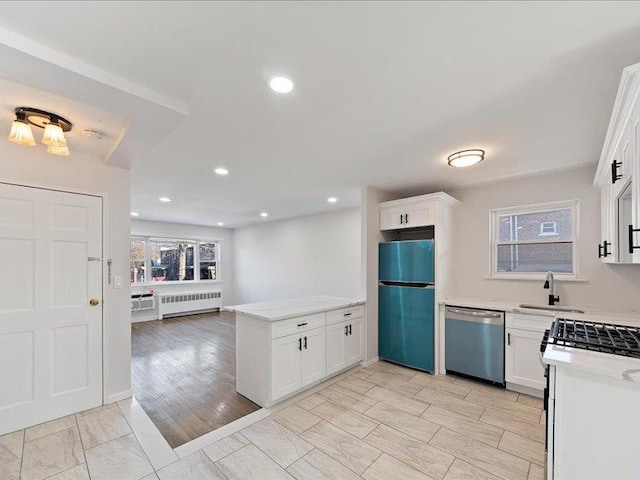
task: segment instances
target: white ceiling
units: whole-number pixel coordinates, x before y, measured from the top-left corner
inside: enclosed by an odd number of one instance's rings
[[[402,194],[421,193],[597,162],[622,68],[640,60],[640,2],[138,2],[0,2],[0,27],[48,46],[86,66],[92,66],[164,98],[167,104],[187,106],[173,124],[174,129],[142,153],[132,157],[132,207],[142,218],[215,225],[219,220],[232,227],[262,222],[257,213],[268,210],[273,220],[360,204],[360,186],[371,186]],[[467,170],[456,170],[446,165],[446,155],[463,148],[485,148],[487,161]],[[291,95],[276,95],[266,87],[268,77],[277,74],[289,75],[297,85]],[[226,166],[232,173],[222,179],[211,172],[216,166]],[[332,194],[341,200],[334,207],[325,201]],[[158,204],[159,196],[171,196],[172,204]]]

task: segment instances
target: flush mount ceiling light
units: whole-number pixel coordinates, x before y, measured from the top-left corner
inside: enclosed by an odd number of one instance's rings
[[[130,215],[133,217],[138,217],[139,215],[139,213],[135,212],[130,212]]]
[[[44,129],[44,134],[42,139],[42,143],[48,146],[47,152],[60,156],[67,156],[70,154],[64,133],[72,130],[72,123],[57,114],[34,108],[28,107],[18,107],[14,109],[16,118],[12,125],[11,132],[8,138],[11,142],[27,146],[36,146],[31,129],[31,125]]]
[[[160,197],[159,200],[160,201],[164,203],[167,203],[171,202],[171,199],[167,197]]]
[[[227,175],[229,173],[228,169],[221,167],[214,169],[214,173],[218,175],[223,176]]]
[[[269,81],[269,85],[271,89],[278,93],[288,93],[292,91],[294,86],[293,82],[289,78],[281,76],[277,76],[279,77],[274,77]]]
[[[330,203],[335,203],[339,200],[335,197],[330,197],[326,200]]]
[[[267,212],[264,212],[260,213],[260,216],[264,218],[267,217],[268,217],[268,213]]]
[[[449,156],[447,160],[449,165],[457,168],[468,167],[481,162],[484,158],[485,153],[484,150],[478,149],[470,149],[457,152]]]
[[[218,222],[217,225],[220,226],[224,226],[224,223],[222,222]]]

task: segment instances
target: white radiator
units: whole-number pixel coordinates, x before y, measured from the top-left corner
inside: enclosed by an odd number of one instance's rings
[[[210,292],[197,292],[173,294],[162,294],[158,293],[158,318],[161,319],[167,315],[179,314],[203,310],[213,309],[222,307],[222,291],[212,291]]]

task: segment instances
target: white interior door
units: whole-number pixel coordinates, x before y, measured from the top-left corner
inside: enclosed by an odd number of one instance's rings
[[[4,280],[0,288],[0,434],[5,433],[100,405],[102,398],[102,198],[5,184],[0,183],[0,267]]]

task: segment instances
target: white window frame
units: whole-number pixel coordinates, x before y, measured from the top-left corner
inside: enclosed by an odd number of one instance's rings
[[[579,200],[574,200],[562,201],[527,205],[495,209],[491,209],[489,217],[490,225],[490,252],[489,279],[535,280],[543,280],[547,272],[531,272],[527,273],[513,272],[497,272],[497,265],[498,256],[497,251],[498,243],[503,244],[510,242],[498,242],[499,234],[499,216],[539,213],[563,209],[571,209],[572,215],[572,237],[564,241],[572,242],[573,249],[572,254],[573,263],[572,267],[573,273],[552,272],[557,280],[573,280],[582,281],[579,276],[579,260],[578,256],[579,248]],[[512,242],[516,244],[539,243],[535,241]]]
[[[132,261],[138,261],[142,260],[144,264],[145,270],[145,277],[148,278],[148,264],[147,259],[148,255],[147,254],[148,250],[147,242],[147,238],[141,237],[132,236],[130,239],[130,253],[131,251],[131,242],[135,241],[139,241],[143,242],[144,246],[144,258],[137,260],[131,260],[131,254],[129,255],[130,261],[130,269]],[[130,283],[132,287],[135,286],[146,285],[150,282],[138,282],[136,283],[132,282]]]
[[[132,287],[144,286],[144,287],[164,285],[180,285],[211,284],[222,283],[220,264],[221,260],[221,239],[183,239],[164,237],[152,237],[148,236],[132,235],[129,240],[145,241],[145,270],[147,273],[147,282],[131,283]],[[195,245],[194,252],[194,280],[186,280],[155,282],[150,281],[152,269],[151,263],[151,242],[156,242],[191,243]],[[200,279],[200,255],[199,248],[200,244],[216,244],[216,280],[204,279]]]
[[[539,236],[556,236],[558,235],[557,230],[557,222],[541,222],[540,225],[540,231]],[[545,232],[544,229],[545,225],[552,225],[553,231],[551,232]]]

